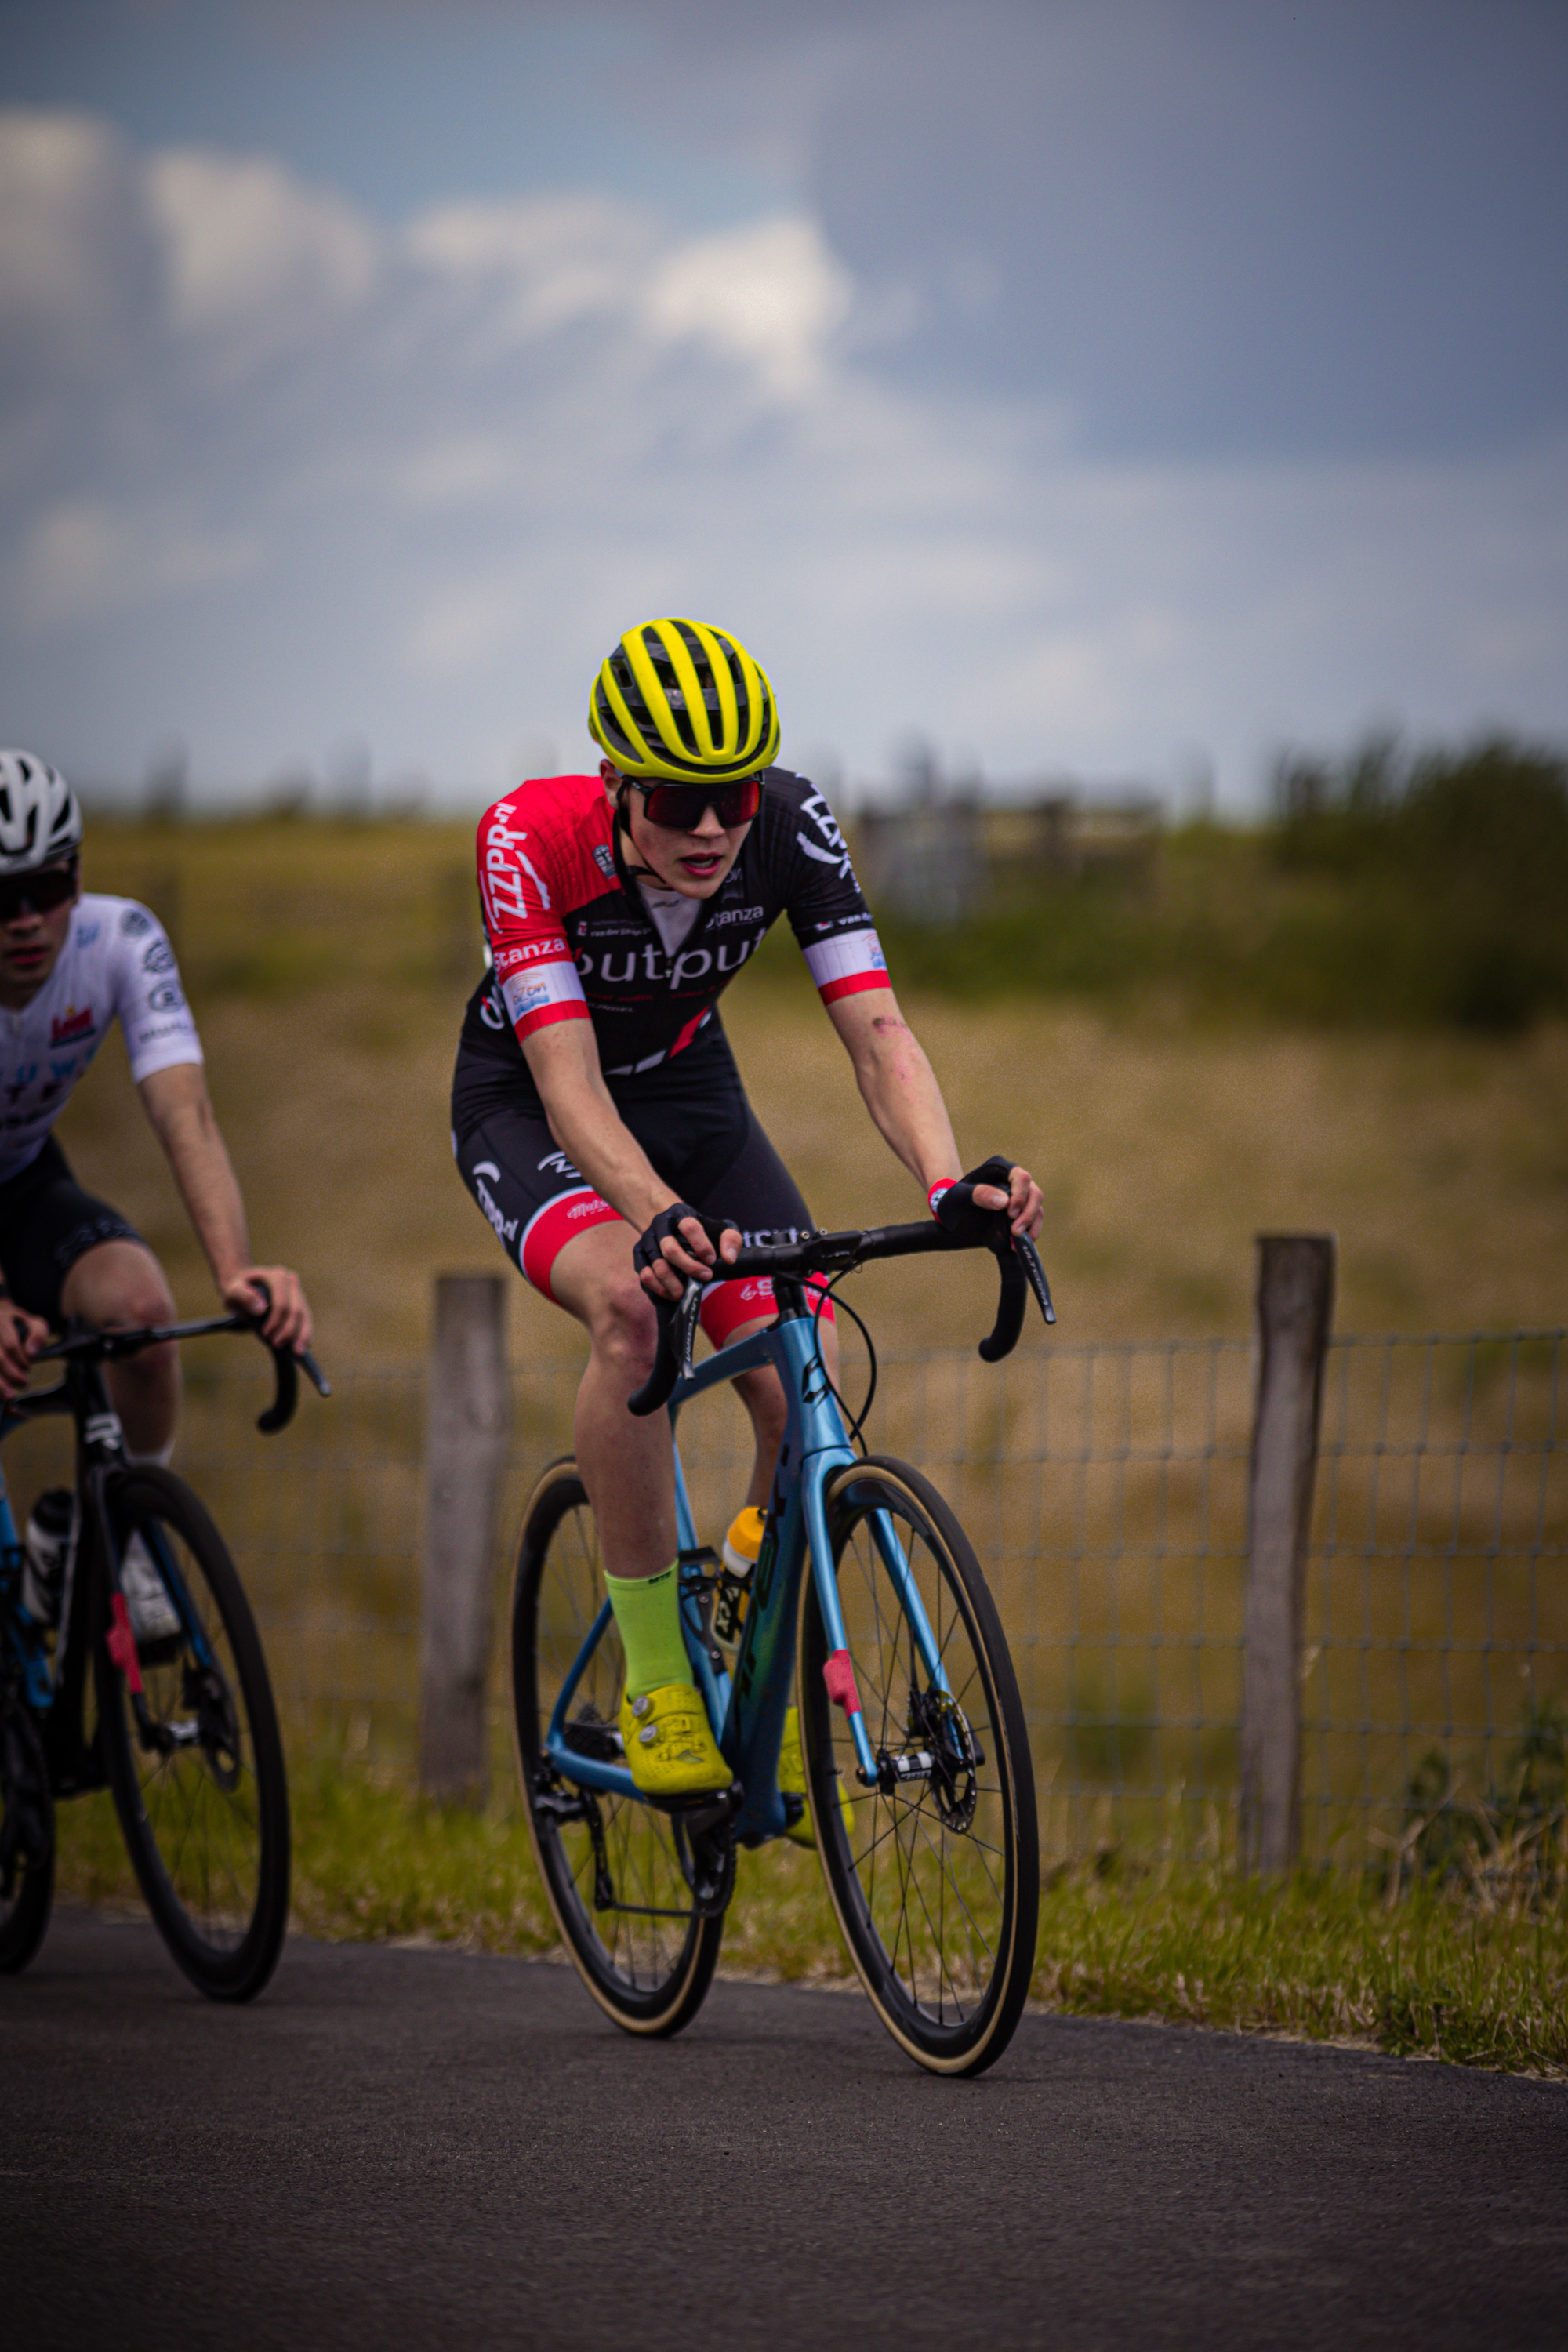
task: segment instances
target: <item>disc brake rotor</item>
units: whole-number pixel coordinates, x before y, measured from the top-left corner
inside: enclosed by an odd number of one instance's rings
[[[908,1727],[911,1738],[919,1738],[932,1759],[927,1783],[942,1824],[953,1833],[966,1834],[973,1821],[978,1798],[978,1753],[974,1738],[963,1713],[947,1693],[934,1688],[911,1693]]]

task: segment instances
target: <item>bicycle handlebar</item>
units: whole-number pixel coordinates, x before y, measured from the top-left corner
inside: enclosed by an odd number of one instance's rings
[[[1021,1335],[1029,1295],[1033,1293],[1047,1325],[1057,1321],[1048,1284],[1033,1242],[1009,1233],[1005,1211],[997,1211],[997,1234],[979,1241],[961,1241],[933,1221],[831,1233],[818,1231],[798,1243],[742,1247],[732,1263],[715,1269],[714,1280],[765,1276],[803,1279],[817,1274],[840,1273],[879,1259],[988,1247],[998,1258],[1001,1291],[993,1331],[978,1344],[978,1352],[986,1362],[996,1362],[1012,1351]],[[678,1301],[654,1297],[658,1341],[653,1371],[627,1403],[633,1415],[647,1417],[666,1404],[679,1379],[691,1374],[698,1314],[706,1286],[691,1278]]]
[[[298,1405],[298,1370],[301,1365],[321,1396],[327,1397],[333,1391],[310,1350],[296,1353],[265,1339],[259,1318],[234,1310],[226,1315],[165,1326],[127,1329],[99,1329],[72,1333],[45,1346],[36,1360],[85,1359],[110,1361],[126,1358],[153,1344],[224,1332],[249,1332],[261,1339],[274,1360],[275,1392],[272,1403],[258,1417],[258,1430],[271,1434],[288,1425]]]

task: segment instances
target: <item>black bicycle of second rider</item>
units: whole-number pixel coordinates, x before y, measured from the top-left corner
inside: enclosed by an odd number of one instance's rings
[[[268,1983],[279,1957],[289,1911],[290,1848],[288,1788],[277,1715],[255,1619],[223,1538],[197,1495],[165,1468],[128,1463],[102,1368],[153,1343],[226,1332],[260,1333],[254,1318],[235,1315],[130,1331],[68,1330],[38,1360],[59,1360],[64,1375],[54,1388],[26,1391],[0,1411],[0,1440],[43,1416],[69,1416],[76,1429],[76,1484],[41,1497],[21,1536],[0,1475],[0,1972],[25,1969],[43,1941],[55,1888],[55,1801],[108,1785],[141,1890],[174,1960],[201,1991],[216,2000],[248,2000]],[[331,1391],[312,1357],[272,1349],[277,1393],[257,1425],[279,1431],[294,1414],[300,1365],[323,1396]]]

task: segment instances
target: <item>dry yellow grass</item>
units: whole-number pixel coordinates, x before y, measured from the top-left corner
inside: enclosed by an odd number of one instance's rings
[[[1559,1322],[1568,1306],[1568,1028],[1550,1026],[1519,1041],[1204,1030],[1051,1002],[968,1008],[917,1000],[906,1006],[943,1081],[965,1152],[1007,1148],[1037,1171],[1047,1196],[1045,1251],[1067,1339],[1086,1340],[1247,1330],[1254,1234],[1261,1230],[1333,1229],[1341,1237],[1339,1328],[1417,1330]],[[460,1008],[477,952],[464,824],[344,826],[277,822],[161,830],[95,826],[89,844],[89,885],[142,894],[174,920],[219,1109],[247,1194],[256,1248],[300,1265],[318,1307],[324,1354],[340,1364],[409,1357],[424,1347],[433,1272],[498,1265],[494,1244],[454,1174],[447,1144],[447,1087]],[[724,1014],[759,1110],[825,1223],[917,1215],[920,1198],[864,1118],[845,1058],[806,982],[771,965],[731,990]],[[203,1267],[113,1045],[66,1114],[61,1135],[81,1174],[133,1216],[170,1266],[183,1307],[197,1312],[208,1296]],[[852,1294],[889,1345],[970,1339],[991,1306],[969,1261],[911,1280],[907,1267],[878,1268]],[[516,1285],[517,1345],[556,1352],[568,1335]]]

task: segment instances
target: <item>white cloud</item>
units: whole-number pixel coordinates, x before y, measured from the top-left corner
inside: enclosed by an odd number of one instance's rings
[[[469,673],[501,649],[527,624],[528,602],[515,583],[504,581],[448,588],[437,592],[416,615],[406,636],[407,655],[416,668],[430,677],[442,681]]]
[[[6,353],[5,375],[13,400],[38,383],[99,362],[106,341],[121,339],[151,298],[155,253],[142,199],[142,176],[136,160],[106,125],[89,118],[0,110],[0,330]]]
[[[406,466],[401,481],[402,496],[414,508],[437,511],[468,506],[497,495],[514,479],[518,456],[500,437],[492,434],[458,433],[416,451]]]
[[[195,151],[176,151],[152,158],[146,173],[149,207],[165,245],[172,323],[189,335],[237,341],[237,361],[249,362],[307,340],[365,301],[377,275],[377,239],[352,208],[333,194],[303,187],[268,158],[237,159]]]
[[[509,342],[531,341],[589,320],[623,319],[636,309],[637,285],[658,247],[658,226],[647,214],[609,197],[585,196],[497,203],[472,202],[437,207],[412,222],[405,238],[408,257],[433,278],[468,293],[482,308],[488,344],[492,350]]]
[[[215,533],[173,502],[153,509],[116,507],[106,501],[80,499],[53,506],[40,517],[20,552],[20,601],[34,628],[65,627],[125,609],[162,603],[193,590],[213,588],[243,579],[257,570],[261,552],[258,539],[247,532]]]
[[[904,728],[976,749],[990,772],[1173,773],[1206,745],[1233,799],[1253,782],[1272,737],[1332,741],[1383,710],[1451,733],[1489,716],[1564,732],[1568,694],[1558,654],[1568,598],[1568,447],[1426,467],[1086,465],[1042,396],[988,402],[868,363],[864,295],[807,211],[701,237],[610,196],[441,205],[393,234],[273,163],[182,152],[136,159],[100,126],[69,118],[0,118],[0,322],[26,323],[39,366],[8,370],[0,437],[0,690],[12,731],[99,775],[139,772],[149,744],[176,731],[192,743],[199,776],[247,782],[300,746],[365,736],[384,770],[419,765],[448,789],[496,789],[522,735],[548,735],[574,758],[588,673],[617,630],[647,611],[695,609],[752,641],[779,685],[791,744],[836,741],[852,774],[876,773]]]
[[[648,283],[642,310],[654,333],[675,341],[692,340],[752,366],[767,388],[784,396],[803,396],[821,389],[826,382],[830,340],[852,312],[854,289],[847,273],[829,253],[815,222],[797,216],[767,222],[686,245],[663,257]]]

